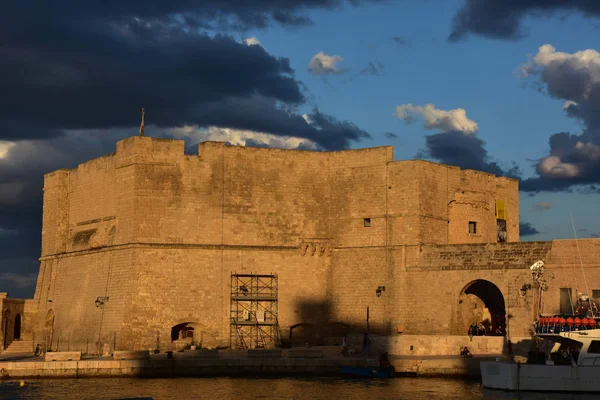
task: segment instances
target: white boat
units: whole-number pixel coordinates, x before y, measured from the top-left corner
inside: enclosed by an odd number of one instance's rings
[[[504,362],[500,361],[492,362],[481,362],[480,366],[482,378],[482,384],[484,388],[517,391],[572,392],[600,392],[600,329],[590,329],[586,330],[578,330],[555,333],[539,333],[535,336],[545,341],[553,341],[554,345],[547,359],[537,364],[530,360],[526,363]]]

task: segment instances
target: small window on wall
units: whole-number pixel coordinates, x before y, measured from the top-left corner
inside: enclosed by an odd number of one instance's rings
[[[371,225],[371,219],[369,218],[364,218],[364,227],[370,227]]]
[[[592,290],[592,298],[596,299],[600,299],[600,289],[596,289]]]
[[[476,234],[477,232],[477,223],[474,221],[469,221],[468,225],[469,233],[470,234]]]

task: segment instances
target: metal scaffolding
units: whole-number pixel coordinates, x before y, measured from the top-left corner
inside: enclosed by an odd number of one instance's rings
[[[277,275],[243,274],[231,273],[230,327],[230,348],[244,349],[257,348],[270,348],[279,346],[278,307],[278,282]]]

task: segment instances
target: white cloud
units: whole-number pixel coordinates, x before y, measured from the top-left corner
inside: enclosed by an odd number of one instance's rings
[[[316,143],[304,138],[282,136],[247,130],[242,130],[210,126],[206,131],[201,129],[196,126],[184,126],[186,127],[174,128],[166,130],[173,136],[179,138],[185,138],[189,139],[193,142],[214,141],[227,141],[233,145],[244,146],[250,141],[268,146],[269,147],[287,149],[294,149],[300,147],[308,149],[317,149]]]
[[[538,48],[538,53],[527,63],[522,65],[518,68],[523,78],[532,75],[538,75],[545,70],[548,74],[567,77],[573,74],[578,74],[585,79],[582,89],[579,94],[585,99],[587,99],[592,89],[593,85],[600,82],[600,53],[595,50],[589,49],[580,51],[573,53],[557,52],[554,46],[546,44]],[[545,80],[554,81],[549,77],[545,78]],[[577,99],[567,99],[573,101],[577,101]]]
[[[310,117],[308,114],[303,114],[302,117],[307,123],[307,124],[311,125],[315,123],[314,122]]]
[[[249,46],[257,45],[261,45],[261,42],[255,37],[250,37],[242,40],[243,43]]]
[[[322,51],[313,56],[313,57],[309,63],[308,68],[310,72],[316,75],[341,74],[348,70],[346,69],[339,69],[337,65],[344,60],[339,56],[335,55],[327,55]]]
[[[579,103],[569,100],[567,100],[563,105],[563,110],[567,110],[571,105],[577,106],[578,104]]]
[[[6,158],[9,152],[16,144],[17,143],[6,141],[0,141],[0,159]]]
[[[579,161],[575,163],[562,162],[560,156],[548,156],[541,160],[538,167],[538,171],[541,176],[548,178],[556,178],[560,179],[571,178],[579,178],[587,174],[589,168],[588,164],[600,161],[600,146],[589,142],[584,142],[578,141],[573,148],[572,155],[575,155]]]
[[[600,160],[600,146],[589,142],[583,143],[585,142],[578,141],[575,146],[575,151],[580,155],[584,156],[590,160]]]
[[[37,279],[37,275],[34,273],[27,274],[25,275],[9,272],[5,273],[0,273],[0,281],[7,281],[12,283],[15,287],[20,288],[26,288],[35,286]]]
[[[466,116],[466,111],[462,108],[447,110],[436,109],[434,104],[427,104],[424,106],[415,106],[412,104],[404,104],[396,107],[396,116],[406,122],[413,122],[415,118],[415,114],[420,114],[424,120],[424,127],[427,129],[439,129],[443,131],[458,131],[468,135],[476,134],[479,129],[478,124]]]
[[[578,166],[572,163],[565,163],[561,162],[560,157],[556,156],[548,156],[541,161],[538,166],[538,170],[541,175],[548,178],[573,178],[578,176],[580,172]]]

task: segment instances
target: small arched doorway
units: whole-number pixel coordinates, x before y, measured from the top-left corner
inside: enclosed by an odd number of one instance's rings
[[[459,297],[458,323],[461,334],[466,334],[472,324],[477,324],[482,323],[485,329],[485,335],[505,336],[506,332],[506,313],[504,297],[499,288],[494,284],[486,280],[479,279],[471,282],[464,287]]]
[[[202,341],[200,333],[196,328],[198,328],[198,324],[195,322],[184,322],[173,326],[171,329],[171,341],[177,350],[187,348],[193,345],[202,346]]]
[[[14,340],[20,340],[21,328],[21,316],[18,312],[18,314],[16,314],[14,324],[14,337],[13,335]]]

